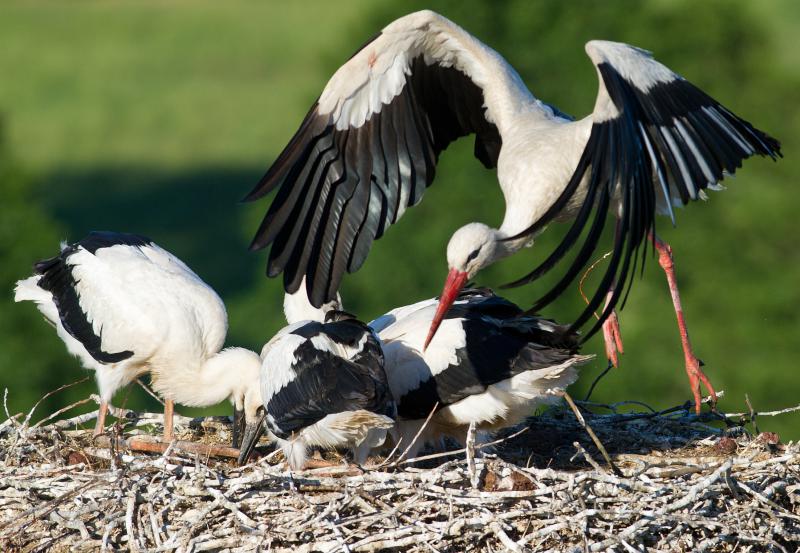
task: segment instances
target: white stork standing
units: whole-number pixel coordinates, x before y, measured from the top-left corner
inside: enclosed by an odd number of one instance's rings
[[[284,307],[288,318],[301,314],[317,320],[293,320],[262,348],[261,390],[263,405],[258,416],[266,425],[273,439],[281,446],[289,466],[296,471],[306,463],[308,447],[317,446],[327,449],[352,447],[355,463],[363,464],[370,450],[384,443],[387,430],[394,426],[396,410],[387,382],[380,342],[369,327],[345,312],[331,309],[326,312],[311,309],[293,310],[291,298],[287,297]],[[239,459],[240,465],[246,462],[264,430],[264,424],[249,425],[243,436]]]
[[[447,435],[465,443],[468,428],[473,422],[479,430],[492,431],[515,425],[533,414],[537,406],[557,400],[558,394],[578,378],[577,366],[594,357],[578,355],[579,340],[577,334],[549,320],[525,315],[519,307],[485,289],[464,289],[458,296],[442,321],[437,340],[424,349],[425,340],[439,300],[432,299],[396,309],[370,323],[382,341],[390,387],[397,403],[397,433],[402,449],[411,446],[406,455],[412,459],[423,444]],[[436,409],[426,426],[424,420]],[[424,431],[413,441],[424,424]]]
[[[227,330],[227,315],[223,302],[216,293],[179,259],[143,236],[111,232],[92,232],[85,238],[71,245],[63,244],[59,255],[36,264],[34,276],[16,282],[15,301],[32,300],[44,316],[53,325],[70,353],[76,356],[86,368],[95,371],[102,402],[94,434],[103,433],[108,404],[115,392],[149,371],[154,389],[165,398],[164,440],[172,440],[173,401],[190,406],[209,406],[230,398],[235,410],[234,445],[238,442],[241,424],[252,423],[261,401],[258,379],[261,361],[257,353],[241,348],[222,349]]]
[[[373,242],[401,217],[406,208],[417,203],[433,180],[438,155],[456,138],[475,133],[475,155],[486,167],[495,167],[507,206],[499,229],[472,222],[455,232],[447,247],[448,274],[438,315],[433,318],[429,341],[462,285],[482,268],[527,246],[552,221],[575,219],[564,239],[542,264],[512,285],[532,282],[557,264],[587,229],[585,241],[557,284],[528,311],[538,310],[558,296],[590,261],[611,211],[617,221],[613,251],[606,272],[584,312],[573,322],[572,329],[583,325],[607,297],[600,320],[584,337],[584,341],[603,325],[609,358],[616,360],[615,342],[621,345],[613,310],[648,249],[639,247],[649,236],[669,277],[686,359],[686,368],[699,410],[699,380],[716,396],[692,350],[682,313],[668,246],[654,235],[656,212],[668,214],[674,219],[673,207],[705,196],[705,188],[718,189],[718,182],[752,155],[779,156],[780,143],[734,114],[641,49],[618,43],[591,40],[585,48],[599,75],[599,89],[593,113],[577,122],[532,95],[515,70],[498,54],[452,22],[431,11],[419,11],[392,22],[337,70],[285,149],[246,199],[254,200],[278,189],[250,248],[258,250],[271,245],[266,273],[273,278],[283,272],[286,292],[296,292],[304,276],[311,301],[316,307],[333,298],[345,273],[361,267]]]

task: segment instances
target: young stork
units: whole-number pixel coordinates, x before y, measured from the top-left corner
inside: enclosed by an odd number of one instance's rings
[[[607,297],[600,319],[581,340],[603,327],[609,358],[616,363],[617,347],[621,348],[614,308],[645,255],[648,236],[659,253],[659,261],[668,277],[683,344],[687,371],[699,411],[699,380],[715,395],[691,348],[680,304],[669,247],[655,236],[655,213],[668,213],[674,222],[673,206],[705,197],[705,189],[716,189],[724,174],[731,174],[752,155],[780,156],[779,142],[751,125],[640,49],[621,43],[593,40],[584,47],[600,78],[594,112],[576,121],[530,94],[516,71],[497,53],[451,21],[431,11],[419,11],[393,21],[335,72],[292,139],[248,197],[251,201],[278,189],[250,248],[271,247],[266,271],[271,278],[283,273],[286,292],[296,292],[303,278],[314,306],[333,299],[344,273],[356,271],[364,262],[372,244],[413,205],[419,202],[433,179],[439,154],[456,138],[475,133],[475,156],[488,168],[496,167],[498,182],[506,202],[505,216],[499,229],[473,222],[457,230],[447,246],[448,275],[439,310],[431,323],[429,342],[461,287],[481,269],[531,244],[538,233],[553,221],[575,220],[559,245],[538,267],[511,285],[530,283],[552,268],[586,235],[575,257],[553,289],[542,295],[528,312],[532,313],[558,297],[590,261],[611,212],[617,220],[613,251],[606,272],[584,312],[573,322],[572,330],[584,325]]]
[[[469,425],[474,422],[479,430],[491,431],[515,425],[533,413],[537,406],[554,401],[559,393],[578,378],[577,366],[593,357],[577,355],[579,340],[577,334],[549,320],[525,315],[519,307],[485,289],[464,289],[459,295],[443,319],[437,340],[424,349],[428,329],[437,309],[438,299],[432,299],[396,309],[370,323],[382,341],[390,387],[397,403],[398,414],[397,431],[402,449],[411,445],[407,455],[411,459],[425,443],[448,435],[464,443]],[[411,443],[435,407],[435,412],[416,442]]]
[[[387,382],[380,342],[369,327],[343,311],[333,310],[293,309],[296,304],[287,294],[285,310],[291,324],[283,329],[265,345],[262,351],[261,391],[264,407],[258,411],[271,435],[281,447],[290,467],[297,471],[306,463],[308,446],[316,446],[324,448],[351,447],[357,465],[365,462],[369,451],[383,443],[387,430],[393,426],[396,411]],[[239,459],[240,465],[246,462],[264,430],[264,424],[247,426],[242,442]],[[324,320],[292,320],[300,313]]]
[[[190,406],[209,406],[230,398],[235,407],[234,447],[239,439],[240,425],[253,420],[261,401],[258,379],[261,361],[257,353],[241,348],[222,349],[227,330],[227,315],[223,302],[216,293],[179,259],[143,236],[111,232],[92,232],[82,240],[70,245],[63,244],[59,255],[35,264],[35,275],[16,283],[15,301],[31,300],[54,327],[70,353],[76,356],[86,368],[95,371],[101,399],[95,435],[103,433],[108,404],[115,392],[143,374],[150,372],[153,387],[165,400],[164,440],[172,440],[173,401]]]

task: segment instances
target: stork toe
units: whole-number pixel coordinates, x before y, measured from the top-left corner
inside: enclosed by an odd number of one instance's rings
[[[712,409],[716,409],[717,395],[710,381],[701,368],[702,365],[699,359],[694,355],[690,356],[686,356],[686,369],[689,379],[695,402],[695,411],[698,415],[701,411],[702,404],[701,391],[701,383],[707,390],[711,398],[711,403]]]
[[[624,351],[618,319],[616,312],[615,310],[606,320],[602,326],[604,338],[606,356],[615,368],[619,366],[619,355],[623,355]]]

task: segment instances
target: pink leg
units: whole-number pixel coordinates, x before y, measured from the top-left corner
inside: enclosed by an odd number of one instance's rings
[[[685,357],[685,364],[695,401],[695,410],[699,415],[701,407],[700,382],[704,385],[711,395],[712,406],[716,405],[717,397],[712,385],[702,370],[698,358],[694,355],[689,337],[683,312],[674,270],[674,263],[670,246],[652,233],[650,237],[659,255],[659,263],[666,273],[675,311]]]
[[[108,402],[101,402],[98,412],[98,415],[93,437],[97,437],[104,433],[105,429],[105,422],[106,416],[108,409]]]
[[[604,336],[606,356],[615,368],[619,366],[619,355],[624,354],[624,350],[620,332],[619,323],[616,311],[613,310],[602,326]],[[607,304],[613,293],[613,287],[608,293],[606,303]]]
[[[163,442],[171,442],[173,438],[173,428],[174,402],[170,399],[166,399],[164,407],[164,423]]]

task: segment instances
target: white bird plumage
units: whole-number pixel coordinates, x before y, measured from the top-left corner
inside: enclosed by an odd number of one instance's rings
[[[423,350],[424,339],[439,302],[435,298],[396,308],[368,323],[381,342],[388,385],[398,409],[397,423],[391,434],[410,459],[423,445],[447,435],[463,441],[469,424],[474,422],[479,430],[490,431],[514,425],[533,414],[537,406],[554,401],[560,392],[577,379],[577,367],[591,358],[577,354],[577,335],[564,332],[566,328],[541,318],[524,316],[518,307],[486,290],[465,290],[456,301],[453,310],[443,322],[437,340]],[[273,341],[265,347],[262,396],[266,398],[286,385],[274,369],[295,359],[297,339],[292,343],[282,338],[291,354],[287,355]],[[286,314],[302,312],[321,322],[331,309],[342,310],[341,297],[321,308],[311,306],[303,287],[295,293],[285,295],[284,304]],[[414,438],[435,406],[436,410],[418,439]],[[298,323],[287,327],[288,331],[298,327]],[[275,356],[276,362],[268,362],[270,356]],[[360,455],[366,454],[366,443]]]
[[[309,446],[330,449],[344,447],[352,449],[355,463],[362,464],[371,450],[384,442],[387,430],[393,427],[396,410],[389,390],[380,343],[370,328],[350,315],[338,310],[340,303],[338,299],[318,309],[310,305],[303,290],[294,296],[286,295],[283,308],[289,324],[278,332],[263,348],[260,378],[263,406],[258,415],[265,422],[244,434],[239,459],[240,464],[246,462],[264,430],[268,430],[270,439],[280,446],[290,467],[296,470],[305,465]],[[306,318],[297,321],[298,315]]]
[[[95,371],[102,402],[95,433],[102,433],[107,405],[116,391],[147,372],[156,391],[167,400],[190,406],[209,406],[230,398],[236,411],[244,411],[246,418],[252,419],[261,401],[257,384],[261,358],[255,353],[242,348],[222,349],[227,331],[227,315],[223,302],[212,288],[204,282],[182,261],[147,238],[137,235],[109,232],[94,232],[72,245],[63,244],[59,255],[36,264],[36,274],[16,284],[15,301],[33,301],[48,321],[53,324],[69,352],[77,357],[85,368]],[[169,420],[165,420],[165,438],[169,438]]]
[[[511,284],[518,285],[538,279],[580,243],[579,251],[555,285],[528,310],[534,313],[555,299],[585,269],[597,247],[609,212],[618,220],[613,249],[606,271],[584,311],[574,320],[573,329],[587,323],[606,298],[600,319],[582,338],[586,339],[607,322],[643,256],[642,243],[650,237],[663,258],[669,249],[654,236],[655,213],[672,214],[672,206],[700,198],[751,155],[780,156],[780,143],[735,115],[639,47],[594,39],[584,47],[599,76],[599,87],[593,112],[577,122],[532,95],[516,71],[496,52],[438,13],[427,10],[406,15],[388,25],[335,72],[292,139],[247,198],[253,200],[278,190],[250,246],[255,250],[270,246],[267,274],[274,277],[283,272],[286,292],[296,292],[303,279],[313,306],[334,299],[344,273],[356,271],[364,262],[373,241],[399,220],[406,208],[417,203],[433,179],[439,154],[457,137],[475,134],[475,156],[487,167],[495,167],[507,209],[498,229],[472,223],[456,231],[446,249],[450,272],[428,340],[462,285],[482,268],[529,245],[552,220],[575,220],[557,248],[537,268]],[[704,377],[687,341],[685,348],[691,382]]]
[[[389,384],[398,406],[396,437],[411,459],[423,445],[447,435],[464,442],[469,424],[474,423],[479,430],[492,431],[515,425],[533,414],[537,407],[554,401],[578,376],[577,367],[593,357],[577,354],[578,337],[565,332],[566,328],[544,319],[523,315],[518,307],[486,290],[465,290],[454,303],[453,308],[441,325],[437,339],[424,349],[424,344],[428,329],[437,309],[438,299],[430,299],[396,309],[370,323],[382,341]],[[425,425],[425,420],[438,402],[437,410]]]

